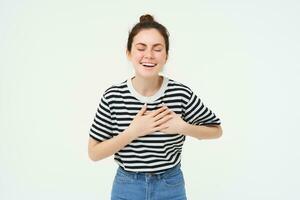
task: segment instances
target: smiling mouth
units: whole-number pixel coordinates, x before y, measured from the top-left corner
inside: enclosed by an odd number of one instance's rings
[[[156,66],[158,64],[150,63],[139,63],[145,67],[151,68]]]

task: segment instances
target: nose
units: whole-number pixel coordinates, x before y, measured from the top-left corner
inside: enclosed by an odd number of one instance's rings
[[[145,58],[152,59],[153,57],[153,52],[150,50],[146,50],[144,56]]]

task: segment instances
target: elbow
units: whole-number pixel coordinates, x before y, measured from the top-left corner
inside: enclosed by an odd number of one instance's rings
[[[92,153],[89,152],[88,155],[90,160],[93,161],[97,161],[97,160]]]
[[[95,162],[101,160],[101,158],[98,158],[92,150],[89,150],[88,152],[88,156],[90,160]]]
[[[90,155],[89,156],[90,160],[95,162],[99,160],[94,157]]]
[[[216,138],[220,138],[223,134],[223,131],[221,126],[219,125],[218,124],[216,134]]]
[[[102,159],[103,158],[102,155],[101,151],[99,149],[100,142],[93,140],[95,139],[90,138],[89,140],[88,149],[87,147],[88,152],[88,156],[91,161],[98,161]]]
[[[220,125],[211,126],[213,127],[213,128],[210,133],[210,137],[209,135],[208,139],[217,139],[221,137],[223,133],[222,129]]]
[[[220,125],[214,125],[210,126],[207,126],[207,128],[208,128],[206,132],[202,134],[198,134],[197,140],[198,139],[200,140],[205,139],[216,139],[221,137],[223,133],[222,129]]]

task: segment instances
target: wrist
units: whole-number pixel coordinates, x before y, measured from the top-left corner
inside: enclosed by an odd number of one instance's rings
[[[129,128],[128,128],[124,130],[124,132],[128,137],[130,141],[132,141],[136,139],[137,138],[135,132]]]
[[[183,121],[180,127],[180,133],[181,133],[185,135],[185,133],[186,133],[189,126],[189,123],[188,123],[184,121]]]

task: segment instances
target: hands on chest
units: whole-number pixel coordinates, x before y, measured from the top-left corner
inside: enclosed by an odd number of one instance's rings
[[[151,111],[147,111],[147,105],[145,104],[140,110],[134,118],[128,128],[129,132],[132,134],[134,138],[140,137],[157,131],[163,132],[169,134],[174,134],[179,133],[183,130],[182,129],[186,122],[177,114],[165,105],[155,110]]]

